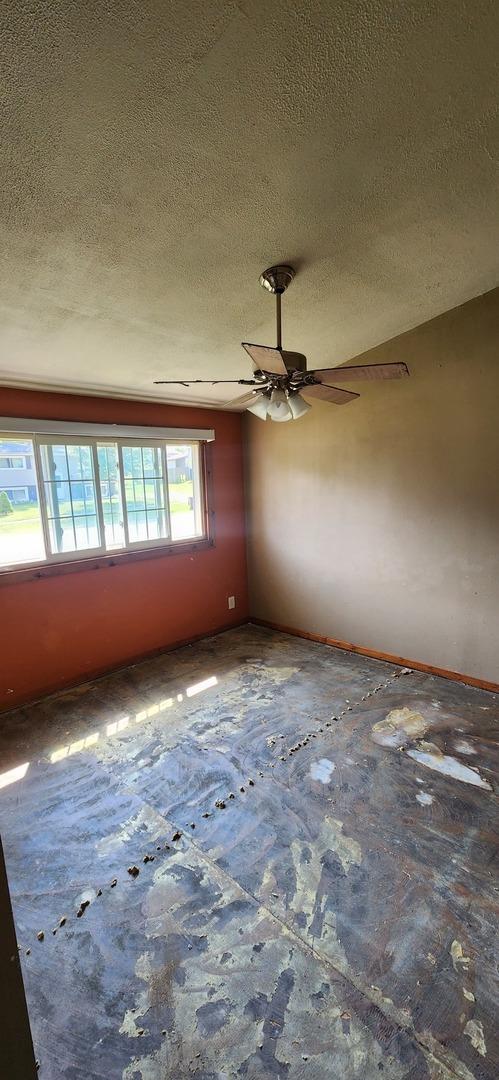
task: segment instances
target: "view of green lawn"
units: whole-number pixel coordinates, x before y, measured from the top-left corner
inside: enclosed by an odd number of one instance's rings
[[[38,507],[33,504],[25,504],[12,506],[12,512],[0,517],[0,533],[4,535],[36,530],[40,525],[40,516]],[[188,507],[189,498],[193,498],[193,486],[192,479],[181,483],[169,483],[171,514],[185,512]],[[115,522],[120,519],[120,502],[118,496],[113,496],[104,503],[104,518],[111,520],[111,516],[108,503],[112,503],[112,517]],[[89,503],[85,512],[85,505],[83,500],[74,500],[73,505],[75,514],[79,515],[92,512]],[[71,516],[71,504],[66,501],[59,504],[61,516]],[[143,510],[143,503],[128,501],[128,507],[130,511],[138,511]]]
[[[40,517],[38,507],[31,504],[13,507],[12,512],[0,517],[0,535],[10,535],[22,532],[24,533],[34,531],[40,527]]]
[[[0,515],[0,564],[28,561],[43,557],[43,537],[40,513],[37,504],[12,505],[12,512]],[[191,502],[194,493],[192,479],[182,482],[169,484],[170,509],[172,521],[172,535],[176,540],[193,534],[195,530],[195,517]],[[123,536],[122,529],[123,513],[119,496],[114,495],[103,498],[104,523],[106,527],[106,543],[108,547],[121,546]],[[133,493],[127,480],[127,506],[133,525],[132,539],[140,536],[140,527],[146,523],[146,511],[143,498],[131,499]],[[87,522],[91,525],[93,513],[93,500],[73,500],[73,510],[76,515],[90,515],[86,521],[82,519],[81,527],[85,530]],[[154,481],[146,482],[146,499],[149,504],[155,503]],[[69,500],[61,500],[58,505],[61,516],[71,516],[71,505]],[[154,515],[154,510],[149,509],[149,522]],[[72,533],[66,531],[71,546]],[[88,540],[83,540],[82,547],[89,546]],[[138,488],[137,495],[143,493]]]

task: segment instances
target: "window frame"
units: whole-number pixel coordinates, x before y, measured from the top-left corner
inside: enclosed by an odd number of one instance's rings
[[[103,533],[100,510],[101,504],[100,495],[98,465],[96,453],[96,447],[89,436],[41,435],[33,434],[33,443],[36,479],[41,522],[46,556],[42,563],[38,561],[38,565],[43,565],[88,558],[106,554],[105,537]],[[91,548],[53,553],[51,549],[48,508],[45,485],[50,482],[45,479],[43,468],[41,446],[64,445],[87,445],[91,448],[92,458],[93,479],[95,494],[96,514],[98,534],[102,543]],[[27,563],[18,565],[25,566],[34,564]],[[70,484],[69,475],[68,481],[61,481]],[[83,478],[80,483],[86,483]]]
[[[41,577],[91,566],[112,565],[135,558],[178,553],[214,545],[214,513],[211,507],[211,471],[207,461],[212,440],[182,437],[182,431],[175,437],[173,431],[163,438],[158,437],[155,430],[154,436],[88,433],[74,434],[25,429],[13,431],[0,430],[0,440],[6,437],[10,441],[23,437],[31,441],[33,448],[33,467],[38,495],[38,509],[46,557],[21,562],[0,564],[0,580],[18,579],[20,575]],[[91,548],[52,553],[49,528],[49,520],[41,449],[42,445],[72,445],[89,446],[91,450],[97,525],[100,544]],[[168,536],[130,541],[128,524],[122,449],[127,446],[150,446],[161,451],[161,456]],[[193,487],[194,501],[198,493],[198,510],[195,501],[193,509],[195,524],[202,530],[198,535],[177,539],[172,538],[167,446],[192,446],[197,459],[197,467],[193,471]],[[99,469],[98,447],[104,445],[116,447],[118,458],[118,478],[123,519],[124,542],[122,547],[106,548],[104,512],[101,487],[102,480]]]
[[[172,529],[168,480],[166,443],[159,440],[120,439],[115,441],[118,447],[118,469],[120,477],[122,506],[124,512],[123,519],[124,523],[125,545],[121,550],[133,551],[141,548],[145,550],[169,543],[174,543],[172,536]],[[168,537],[149,538],[145,541],[140,540],[134,541],[129,539],[129,525],[127,517],[126,495],[123,456],[121,451],[124,446],[149,446],[154,449],[160,449],[163,472],[163,485],[165,501],[165,505],[168,527]],[[101,446],[105,440],[99,440]]]

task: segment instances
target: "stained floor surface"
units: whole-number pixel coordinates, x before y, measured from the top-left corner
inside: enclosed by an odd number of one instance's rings
[[[499,696],[249,625],[147,662],[2,717],[0,815],[40,1080],[231,1080],[237,1078],[436,1080],[491,1080],[499,1075],[497,952],[497,747]]]

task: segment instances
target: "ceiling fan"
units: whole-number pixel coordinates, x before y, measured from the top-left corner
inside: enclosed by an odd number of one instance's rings
[[[328,384],[330,378],[336,383],[350,383],[358,381],[400,378],[410,374],[406,364],[402,362],[369,365],[345,366],[321,369],[307,370],[307,361],[304,354],[282,349],[281,297],[295,276],[294,268],[286,265],[276,265],[264,271],[260,277],[260,284],[276,297],[277,346],[273,347],[243,342],[242,346],[250,356],[255,369],[253,378],[229,380],[156,380],[155,385],[179,385],[235,383],[253,388],[241,396],[227,403],[225,407],[242,406],[259,417],[281,422],[302,417],[311,406],[305,398],[318,398],[339,405],[345,404],[359,397],[358,393]]]

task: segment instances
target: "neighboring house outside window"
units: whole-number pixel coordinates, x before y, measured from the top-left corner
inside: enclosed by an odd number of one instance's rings
[[[37,495],[36,473],[31,441],[16,440],[10,441],[4,438],[1,443],[0,460],[0,491],[5,491],[12,502],[28,502],[37,503]]]
[[[29,491],[28,487],[19,486],[14,488],[0,486],[0,490],[5,491],[9,499],[13,503],[28,503],[30,499]]]
[[[181,483],[192,479],[192,468],[189,462],[188,451],[185,449],[172,447],[168,456],[168,479],[174,483]]]

